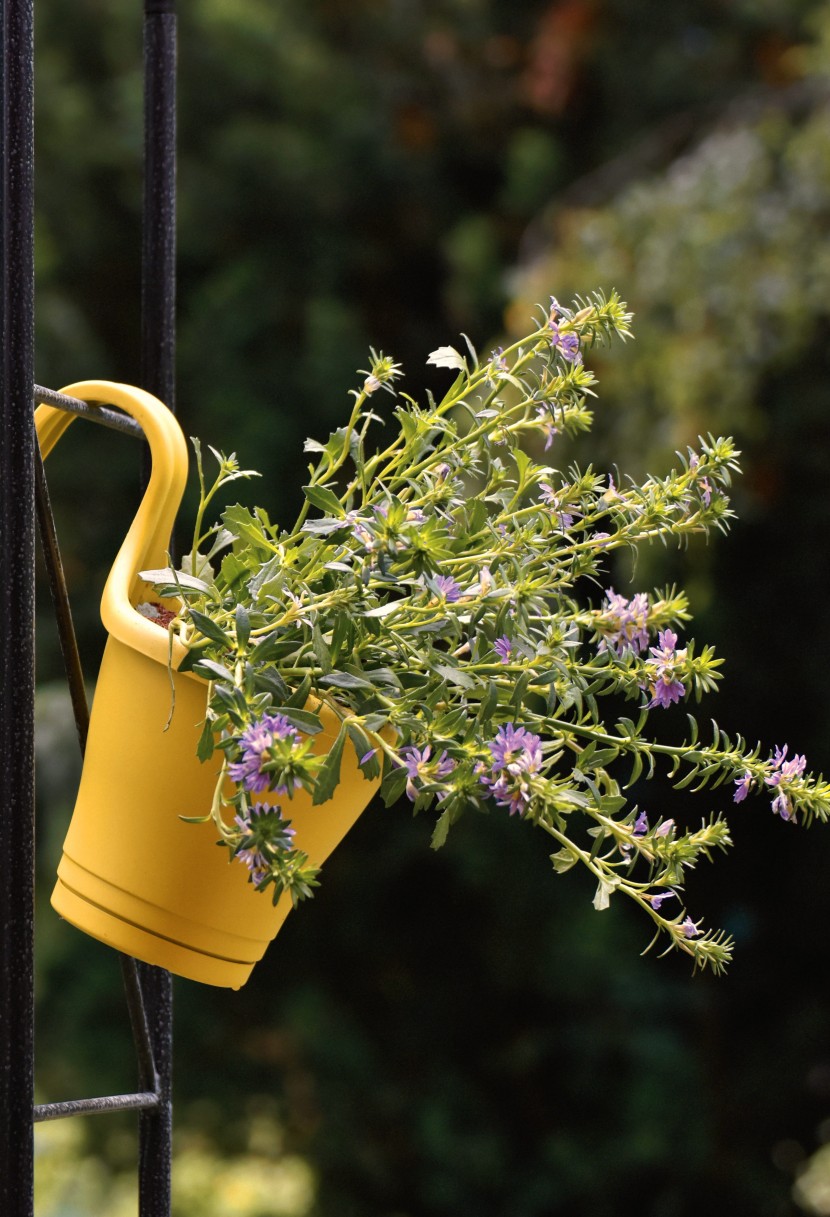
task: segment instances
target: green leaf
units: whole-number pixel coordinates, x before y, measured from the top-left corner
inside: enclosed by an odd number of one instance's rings
[[[341,502],[333,492],[325,486],[315,485],[308,485],[303,487],[303,492],[307,500],[315,507],[322,511],[324,515],[342,518],[345,513]]]
[[[312,735],[319,734],[323,728],[319,717],[312,712],[290,705],[276,706],[274,712],[282,715],[292,723],[307,734]]]
[[[150,583],[178,589],[179,587],[185,590],[199,591],[205,593],[210,591],[210,584],[183,571],[176,571],[169,567],[160,569],[153,569],[140,572],[140,577]]]
[[[343,519],[324,518],[307,520],[303,524],[301,531],[307,534],[325,536],[344,528],[344,523]]]
[[[426,361],[428,365],[432,365],[440,368],[459,369],[465,371],[467,370],[467,364],[465,358],[454,348],[450,346],[442,346],[430,353]]]
[[[303,708],[307,702],[311,686],[311,678],[307,675],[295,691],[288,700],[286,705],[295,708]]]
[[[233,650],[233,641],[211,617],[190,607],[188,613],[189,617],[196,629],[205,637],[220,644],[229,650]]]
[[[406,603],[403,601],[389,601],[366,611],[362,615],[368,618],[383,618],[401,607]]]
[[[463,688],[472,689],[476,688],[476,682],[472,677],[461,669],[444,664],[434,664],[434,671],[450,683]]]
[[[578,860],[576,855],[566,848],[564,848],[557,853],[550,855],[550,859],[557,874],[563,874],[574,866]]]
[[[348,723],[344,721],[323,765],[317,775],[312,801],[313,805],[318,805],[327,801],[331,798],[339,782],[342,757],[345,743],[348,733]]]
[[[209,680],[217,680],[227,681],[231,686],[234,682],[233,674],[224,666],[216,662],[206,658],[199,658],[193,663],[192,671],[197,675]]]
[[[323,674],[327,674],[331,672],[333,666],[330,649],[325,640],[318,623],[315,621],[312,627],[312,647],[319,666]]]
[[[462,705],[446,712],[437,717],[432,726],[432,731],[435,736],[446,738],[453,738],[470,720],[470,714],[468,706]]]
[[[371,756],[365,764],[359,764],[362,760],[372,749],[372,744],[360,725],[351,721],[347,720],[349,738],[354,748],[357,761],[365,778],[370,780],[379,776],[381,771],[379,762],[376,755]]]
[[[404,792],[407,779],[407,772],[406,767],[400,766],[390,770],[384,777],[381,789],[381,796],[386,807],[392,806],[400,799]]]
[[[375,687],[386,688],[391,687],[397,689],[402,687],[398,675],[390,668],[382,667],[380,668],[368,669],[364,672],[366,677]]]
[[[372,689],[373,686],[370,681],[353,673],[345,672],[333,672],[321,678],[320,683],[344,689]]]
[[[215,744],[213,728],[213,722],[207,717],[203,724],[197,746],[197,757],[200,762],[205,762],[211,759],[215,750]]]
[[[220,568],[220,577],[226,587],[231,588],[250,573],[249,568],[239,555],[230,552],[223,558]]]
[[[276,700],[283,701],[289,697],[289,689],[286,683],[276,670],[269,668],[258,670],[255,681],[256,691],[268,694]]]
[[[347,613],[340,613],[336,616],[333,629],[330,648],[332,665],[335,665],[343,649],[350,641],[352,625]]]
[[[263,524],[260,518],[254,516],[247,508],[240,504],[226,508],[221,517],[223,524],[235,537],[246,540],[261,552],[273,553],[274,547],[265,534]]]
[[[250,617],[246,607],[242,603],[238,603],[236,607],[235,616],[236,634],[238,646],[243,649],[249,641],[251,628]]]
[[[446,842],[449,830],[453,822],[453,818],[450,809],[446,809],[440,816],[436,823],[431,840],[431,848],[436,850],[442,847]]]

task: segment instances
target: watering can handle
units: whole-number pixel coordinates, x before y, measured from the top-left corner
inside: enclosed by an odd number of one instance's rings
[[[138,577],[141,570],[166,567],[170,535],[187,479],[188,460],[185,439],[174,415],[157,398],[139,388],[107,381],[83,381],[68,386],[60,392],[86,402],[117,406],[141,425],[150,447],[152,462],[150,478],[139,509],[113,564],[102,595],[101,615],[104,626],[110,634],[152,658],[168,663],[170,646],[167,633],[135,611],[135,605],[145,598],[156,598],[154,592]],[[35,423],[42,454],[45,459],[76,416],[51,406],[41,405],[35,412]],[[185,650],[174,639],[173,667],[177,667]]]

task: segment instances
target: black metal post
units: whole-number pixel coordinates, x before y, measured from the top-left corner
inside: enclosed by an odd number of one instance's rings
[[[33,916],[34,866],[34,439],[31,398],[33,375],[33,16],[31,0],[0,0],[1,67],[0,98],[0,339],[0,572],[0,822],[0,1150],[0,1211],[7,1217],[31,1217],[33,1210]]]
[[[144,0],[144,32],[145,114],[143,230],[142,249],[141,377],[143,386],[171,408],[175,408],[176,105],[176,17],[174,0]],[[141,1112],[139,1160],[139,1217],[168,1217],[170,1211],[172,1120],[172,977],[162,970],[139,963],[138,974],[144,999],[159,1088],[159,1108]]]

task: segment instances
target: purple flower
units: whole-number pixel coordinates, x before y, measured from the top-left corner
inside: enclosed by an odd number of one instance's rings
[[[237,814],[234,821],[244,835],[235,852],[235,857],[248,868],[250,881],[258,888],[268,879],[271,870],[267,854],[290,850],[294,831],[290,823],[282,818],[281,809],[267,804],[256,803],[250,808],[247,817]]]
[[[783,750],[776,746],[775,753],[772,760],[774,770],[765,780],[767,785],[778,786],[782,780],[787,781],[802,775],[806,767],[806,756],[797,754],[790,760],[786,760],[789,745],[785,745]]]
[[[599,652],[611,648],[619,657],[628,652],[642,653],[649,644],[648,623],[649,601],[646,593],[638,593],[630,601],[610,588],[606,593],[607,605],[602,611],[598,621],[598,627],[603,635],[598,648]]]
[[[659,911],[663,903],[668,899],[675,898],[677,894],[673,891],[669,890],[667,891],[653,894],[648,897],[652,907],[655,911]]]
[[[638,816],[633,827],[632,832],[633,836],[643,836],[647,834],[649,830],[648,820],[645,811],[641,811]]]
[[[681,699],[685,692],[685,685],[675,677],[674,665],[685,660],[686,650],[676,651],[677,636],[670,628],[659,632],[659,647],[651,647],[650,652],[655,662],[653,666],[654,673],[651,690],[652,695],[649,707],[659,706],[665,708]]]
[[[795,822],[795,814],[787,796],[784,792],[779,791],[778,795],[772,800],[771,807],[774,812],[779,815],[782,820]]]
[[[536,772],[542,764],[541,738],[522,727],[516,727],[511,722],[498,728],[496,737],[488,745],[491,753],[493,764],[493,772],[506,771],[515,774],[523,772]]]
[[[422,750],[410,745],[403,748],[399,755],[407,770],[406,794],[413,803],[421,792],[418,784],[440,782],[451,774],[456,766],[455,761],[450,758],[445,749],[436,760],[431,760],[431,745],[426,745]]]
[[[560,433],[560,429],[553,422],[551,416],[550,409],[544,406],[537,408],[536,418],[540,425],[545,437],[544,451],[548,451],[552,444],[554,438]]]
[[[674,819],[668,819],[661,824],[655,831],[655,837],[668,837],[674,829]]]
[[[687,916],[681,924],[681,929],[684,935],[688,940],[700,936],[701,932],[696,923],[693,922],[690,916]]]
[[[504,635],[494,641],[494,648],[502,664],[507,664],[510,660],[512,652],[512,644],[507,636]]]
[[[795,822],[796,816],[789,794],[782,786],[786,787],[791,781],[802,776],[806,766],[806,756],[797,754],[787,761],[788,744],[782,749],[776,746],[772,760],[773,770],[764,780],[766,785],[777,789],[777,793],[771,804],[772,810],[784,820]]]
[[[736,789],[733,800],[736,804],[744,801],[752,786],[752,774],[747,770],[742,777],[735,779]]]
[[[572,526],[577,509],[573,508],[569,511],[557,510],[560,506],[559,496],[547,482],[540,482],[540,500],[554,510],[557,516],[560,527],[564,530]]]
[[[271,759],[271,751],[277,743],[283,742],[291,749],[300,739],[299,734],[285,716],[265,714],[247,728],[240,738],[241,759],[228,765],[229,777],[251,793],[261,793],[268,789],[271,782],[271,774],[264,768]],[[276,793],[287,793],[286,787],[279,787]],[[294,789],[301,784],[298,779],[294,779]]]
[[[490,363],[491,368],[498,371],[506,371],[508,366],[502,347],[500,346],[491,352]]]
[[[540,738],[525,728],[508,723],[498,728],[497,735],[488,745],[491,755],[491,767],[489,772],[483,769],[480,782],[488,788],[497,805],[508,807],[511,814],[525,810],[530,801],[531,791],[528,778],[540,770],[543,759]]]
[[[681,699],[685,692],[685,687],[680,681],[668,678],[664,675],[657,680],[652,689],[652,698],[649,704],[649,709],[657,706],[667,708]]]
[[[460,598],[462,594],[462,590],[459,584],[450,576],[439,575],[434,578],[434,587],[445,602],[452,603],[457,602]]]
[[[574,363],[581,363],[581,357],[579,347],[579,338],[573,331],[562,332],[557,321],[552,319],[547,322],[551,337],[551,343],[554,348],[558,349],[563,358]]]

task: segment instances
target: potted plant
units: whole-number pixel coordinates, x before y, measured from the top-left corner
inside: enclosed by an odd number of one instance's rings
[[[765,753],[715,729],[704,741],[691,714],[684,743],[660,742],[660,721],[716,688],[721,662],[711,648],[682,637],[690,618],[687,596],[675,589],[624,595],[609,583],[614,551],[726,529],[732,517],[727,494],[739,457],[731,440],[709,438],[681,456],[672,472],[638,483],[589,468],[557,467],[559,437],[590,430],[595,379],[586,361],[599,342],[629,335],[630,317],[619,297],[596,294],[566,309],[553,298],[524,339],[481,360],[472,349],[438,348],[427,361],[453,374],[445,396],[422,405],[398,390],[401,368],[374,351],[345,424],[324,443],[311,440],[303,509],[290,530],[271,522],[265,510],[230,505],[211,523],[207,513],[219,491],[246,473],[234,457],[215,452],[219,470],[211,480],[195,442],[200,495],[192,541],[182,563],[142,569],[143,586],[156,589],[135,607],[170,646],[171,668],[208,683],[197,751],[212,792],[191,819],[224,847],[224,856],[261,904],[286,909],[309,896],[318,883],[319,863],[305,836],[343,785],[379,789],[387,805],[403,798],[438,814],[431,843],[439,848],[459,816],[492,813],[526,821],[544,833],[556,873],[579,865],[590,873],[596,909],[623,895],[638,904],[659,940],[718,972],[730,961],[732,943],[685,908],[683,890],[687,869],[731,843],[724,811],[712,810],[699,826],[687,827],[631,803],[630,787],[662,767],[677,786],[711,789],[726,784],[733,802],[763,792],[783,821],[807,823],[830,813],[830,787],[785,747]]]

